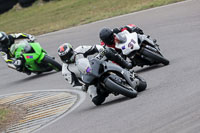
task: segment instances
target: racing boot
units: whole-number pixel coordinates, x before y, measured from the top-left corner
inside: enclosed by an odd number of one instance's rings
[[[97,88],[95,86],[91,85],[90,87],[89,85],[87,92],[92,99],[92,101],[96,106],[100,105],[104,102],[106,97],[102,95],[98,94],[97,93]]]
[[[24,68],[23,72],[27,74],[27,75],[31,75],[31,71],[26,68]]]

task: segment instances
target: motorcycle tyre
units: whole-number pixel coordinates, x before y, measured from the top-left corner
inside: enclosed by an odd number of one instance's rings
[[[46,63],[46,64],[52,64],[48,66],[52,67],[52,69],[56,70],[57,72],[62,70],[62,66],[60,64],[50,57],[48,55],[45,55],[45,57],[44,58],[43,61],[44,63]],[[52,67],[53,66],[53,67]]]
[[[168,60],[162,56],[148,49],[144,48],[142,53],[144,53],[142,54],[153,59],[157,62],[161,63],[165,65],[168,65],[169,64],[169,60]]]
[[[139,81],[139,85],[137,86],[137,90],[138,92],[142,92],[142,91],[146,90],[147,86],[147,82],[140,76],[139,75],[135,75],[135,76]]]
[[[106,87],[105,88],[112,92],[124,95],[125,96],[130,98],[134,98],[137,97],[137,90],[136,92],[133,88],[133,90],[129,90],[129,89],[121,85],[120,85],[114,81],[108,76],[109,77],[105,78],[104,82]]]
[[[92,102],[97,106],[101,105],[104,101],[105,101],[106,97],[102,95],[98,95],[92,99]]]

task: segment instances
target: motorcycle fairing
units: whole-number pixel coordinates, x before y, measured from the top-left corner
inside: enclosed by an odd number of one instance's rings
[[[25,64],[23,65],[27,66],[25,67],[32,71],[43,71],[47,68],[43,68],[40,66],[37,65],[40,64],[46,54],[46,51],[43,50],[39,43],[33,42],[35,43],[30,43],[26,40],[23,40],[16,44],[13,44],[11,47],[11,55],[12,53],[15,57],[16,58],[21,58],[21,55],[25,60]]]
[[[116,37],[120,40],[118,41],[120,42],[116,43],[116,48],[121,49],[123,54],[125,55],[129,55],[132,51],[135,51],[140,49],[140,47],[138,43],[138,36],[136,32],[130,33],[129,32],[125,30],[126,31],[121,32],[117,34],[116,33]],[[121,42],[120,39],[120,38],[125,38],[127,39],[123,39]]]
[[[92,84],[93,82],[96,78],[100,78],[104,73],[112,72],[116,72],[121,74],[132,87],[135,88],[137,83],[132,81],[131,82],[130,76],[130,72],[129,72],[125,69],[121,68],[120,66],[115,64],[111,62],[100,61],[100,60],[94,58],[91,60],[89,60],[91,69],[92,70],[88,73],[81,73],[81,77],[82,81],[88,84]],[[134,75],[131,76],[134,78]]]

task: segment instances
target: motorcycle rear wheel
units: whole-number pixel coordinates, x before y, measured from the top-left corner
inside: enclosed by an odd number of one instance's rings
[[[49,66],[53,69],[57,71],[57,72],[62,70],[62,66],[56,61],[51,57],[47,55],[46,54],[43,60],[44,63],[48,64],[48,66]]]
[[[104,81],[106,87],[105,88],[112,92],[119,94],[121,94],[127,97],[131,98],[135,98],[137,95],[137,91],[133,89],[130,85],[126,84],[126,88],[125,85],[119,84],[117,80],[121,79],[122,78],[116,75],[114,76],[118,79],[116,80],[114,80],[111,76],[111,75],[107,77],[106,77]]]

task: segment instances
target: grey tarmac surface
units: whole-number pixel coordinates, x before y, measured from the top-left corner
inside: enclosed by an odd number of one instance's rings
[[[170,60],[170,65],[153,67],[136,68],[136,72],[145,78],[148,84],[147,90],[139,94],[137,98],[133,99],[129,99],[122,96],[109,96],[103,105],[98,107],[94,106],[89,97],[77,108],[57,121],[41,129],[37,133],[108,133],[199,133],[200,129],[200,56],[200,0],[188,0],[188,1],[143,11],[92,23],[43,35],[37,37],[42,46],[47,50],[49,54],[55,56],[58,60],[57,49],[59,45],[65,42],[69,42],[76,47],[83,44],[88,45],[99,43],[98,33],[102,27],[108,27],[112,28],[122,26],[130,23],[134,23],[143,29],[146,34],[150,34],[152,38],[156,38],[163,54]],[[63,78],[60,73],[50,73],[37,76],[28,76],[8,69],[2,60],[0,60],[0,91],[1,95],[18,92],[34,91],[39,90],[71,89],[67,82]]]

